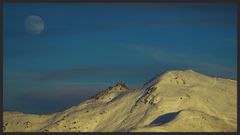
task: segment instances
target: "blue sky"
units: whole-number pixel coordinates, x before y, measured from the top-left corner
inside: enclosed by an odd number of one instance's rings
[[[229,3],[208,4],[200,3],[196,4],[158,3],[153,4],[149,3],[132,3],[111,4],[104,3],[98,4],[88,3],[68,4],[64,3],[52,4],[10,4],[4,4],[4,14],[3,18],[4,28],[4,87],[3,91],[4,101],[4,110],[10,110],[37,113],[48,113],[57,111],[61,111],[90,97],[97,92],[106,88],[118,82],[122,82],[127,84],[131,88],[139,87],[154,76],[168,70],[177,70],[192,69],[198,72],[213,76],[235,79],[237,78],[237,5]],[[39,34],[32,34],[26,31],[24,24],[27,17],[33,15],[41,17],[44,22],[44,30]]]

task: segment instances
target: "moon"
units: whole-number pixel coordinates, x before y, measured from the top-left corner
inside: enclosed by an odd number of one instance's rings
[[[36,35],[41,33],[44,29],[44,22],[42,18],[38,16],[34,15],[30,15],[32,16],[28,16],[25,20],[25,28],[28,33]]]

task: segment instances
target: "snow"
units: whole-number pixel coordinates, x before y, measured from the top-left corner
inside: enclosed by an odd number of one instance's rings
[[[174,70],[176,71],[169,71],[155,77],[145,84],[140,89],[130,90],[122,84],[118,84],[77,105],[70,108],[62,112],[58,112],[51,114],[42,115],[32,114],[26,114],[18,112],[3,112],[4,132],[14,132],[18,131],[25,132],[184,132],[182,131],[189,132],[233,132],[237,131],[237,81],[233,80],[207,76],[190,70],[181,71]],[[174,112],[180,112],[173,119],[163,124],[150,124],[155,120],[161,116],[163,116]]]

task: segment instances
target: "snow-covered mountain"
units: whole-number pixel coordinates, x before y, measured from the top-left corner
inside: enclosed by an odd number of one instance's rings
[[[204,132],[233,131],[237,131],[237,81],[228,79],[210,77],[190,70],[186,70],[184,71],[170,71],[155,77],[138,89],[128,90],[127,85],[119,83],[105,90],[93,97],[85,101],[62,112],[58,112],[44,115],[26,114],[19,112],[3,112],[3,130],[6,132],[18,131],[25,132],[163,132],[200,131]]]

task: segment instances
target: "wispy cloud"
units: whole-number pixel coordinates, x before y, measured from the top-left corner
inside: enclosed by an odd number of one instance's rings
[[[85,80],[89,78],[97,78],[99,79],[111,77],[131,77],[135,78],[147,73],[147,67],[144,67],[136,68],[136,66],[132,67],[133,66],[110,65],[107,65],[103,66],[81,66],[73,68],[61,69],[57,69],[59,70],[49,72],[36,79],[36,80],[43,81],[59,80],[74,79],[81,79]]]
[[[225,64],[214,63],[214,61],[218,61],[218,58],[215,58],[209,57],[205,55],[196,54],[185,52],[180,52],[165,50],[163,50],[159,48],[148,45],[150,46],[148,46],[132,44],[133,45],[120,45],[118,46],[129,48],[127,49],[131,49],[144,56],[161,63],[178,65],[181,66],[185,66],[200,69],[217,73],[224,73],[228,75],[235,76],[236,76],[236,67],[231,67],[223,65]],[[223,59],[223,61],[227,61],[225,60]]]
[[[135,20],[134,18],[118,20],[112,20],[107,22],[101,23],[81,24],[73,24],[76,25],[77,29],[71,30],[71,31],[75,33],[79,33],[80,31],[85,33],[92,32],[102,32],[114,30],[119,29],[125,29],[125,28],[129,29],[139,27],[153,27],[179,25],[177,26],[195,25],[212,26],[216,26],[229,25],[236,24],[236,22],[234,18],[228,17],[209,17],[199,18],[195,18],[187,17],[189,18],[180,17],[178,18],[173,18],[175,19],[167,18],[161,18],[163,19],[155,18],[151,18],[141,19]],[[66,31],[70,31],[68,29],[64,30],[64,27],[58,27],[60,28],[53,30],[57,33],[53,33],[53,34],[62,33],[69,33]]]
[[[107,66],[82,66],[71,68],[57,69],[53,71],[50,71],[42,73],[34,73],[25,71],[21,72],[6,72],[9,74],[5,74],[4,83],[7,88],[20,86],[21,89],[24,83],[31,88],[32,87],[36,88],[39,87],[47,87],[47,86],[51,87],[56,86],[67,87],[71,86],[78,87],[90,86],[101,87],[103,86],[107,87],[116,83],[120,82],[127,83],[128,86],[133,87],[138,86],[141,81],[143,81],[144,76],[149,77],[150,72],[156,69],[162,69],[161,66],[149,66],[145,67],[131,66],[123,66],[119,65],[117,66],[109,65]]]
[[[138,26],[142,27],[147,26],[155,26],[172,25],[223,25],[234,24],[234,21],[232,21],[232,18],[185,18],[181,18],[177,19],[162,19],[138,21],[126,22],[119,23],[118,25],[116,23],[115,26],[128,26],[134,27]],[[113,25],[114,27],[114,24]]]
[[[61,111],[74,105],[78,104],[82,101],[87,99],[94,95],[101,90],[105,89],[102,87],[94,88],[96,87],[54,87],[56,88],[46,89],[39,89],[29,90],[20,91],[11,89],[7,90],[13,93],[17,93],[14,97],[13,94],[9,95],[3,100],[4,104],[4,110],[16,110],[25,112],[38,113],[46,113],[58,111]],[[37,108],[41,108],[40,110]]]
[[[10,76],[12,76],[24,78],[36,78],[40,76],[40,74],[30,72],[26,72],[12,71],[7,71],[4,73]]]
[[[127,48],[137,52],[138,53],[142,55],[150,58],[156,61],[157,61],[165,63],[185,64],[190,59],[189,54],[185,53],[169,51],[160,49],[161,48],[151,46],[149,45],[139,45],[135,44],[121,45],[121,44],[118,46]]]
[[[58,36],[64,36],[68,35],[87,34],[85,33],[103,32],[115,30],[120,29],[142,27],[153,27],[177,25],[181,26],[182,25],[194,25],[213,26],[232,25],[236,24],[236,20],[233,19],[235,18],[227,17],[216,17],[214,18],[188,18],[168,19],[164,19],[166,18],[160,19],[146,19],[142,20],[126,19],[114,21],[110,21],[102,23],[98,23],[80,24],[75,24],[75,23],[67,25],[57,25],[53,27],[50,27],[40,35],[41,37]],[[13,32],[6,31],[4,34],[9,37],[20,37],[24,38],[25,37],[29,37],[29,35],[27,35],[25,31]],[[72,29],[73,25],[75,29]],[[72,26],[71,29],[69,26]]]

